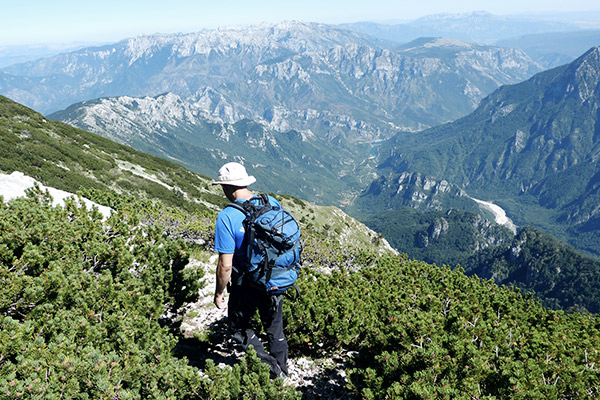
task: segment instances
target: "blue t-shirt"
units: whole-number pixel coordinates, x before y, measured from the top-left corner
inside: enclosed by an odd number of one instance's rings
[[[234,254],[233,261],[234,266],[246,266],[247,251],[244,242],[245,230],[243,224],[245,216],[240,210],[232,207],[225,207],[218,215],[216,220],[215,231],[214,250],[219,253]],[[278,201],[271,196],[268,196],[270,204],[274,206],[281,207]],[[236,200],[241,204],[246,200]],[[253,202],[258,202],[258,200],[253,200]]]

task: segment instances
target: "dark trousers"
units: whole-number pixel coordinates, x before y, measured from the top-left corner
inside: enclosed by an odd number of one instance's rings
[[[233,338],[242,344],[246,348],[252,344],[258,356],[263,362],[269,365],[272,377],[280,377],[282,372],[288,374],[287,364],[288,352],[288,347],[283,328],[282,303],[282,295],[273,296],[261,293],[254,289],[246,286],[230,286],[228,290],[230,294],[228,305],[228,316],[233,333]],[[260,319],[267,336],[269,352],[267,352],[258,337],[252,329],[251,321],[258,307]]]

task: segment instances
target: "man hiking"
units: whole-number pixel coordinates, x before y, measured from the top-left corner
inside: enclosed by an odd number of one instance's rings
[[[258,356],[263,362],[269,365],[272,378],[286,378],[288,373],[287,365],[288,347],[283,328],[282,303],[282,294],[270,294],[247,284],[244,273],[247,263],[247,243],[244,224],[246,216],[238,207],[227,206],[218,214],[215,229],[214,250],[219,253],[216,275],[216,285],[213,303],[220,309],[228,307],[228,316],[233,339],[246,348],[252,344]],[[256,202],[260,200],[246,187],[257,181],[253,176],[249,176],[244,166],[234,161],[220,167],[218,181],[211,182],[213,185],[220,184],[227,199],[232,203],[241,205],[247,201]],[[258,307],[260,319],[268,338],[268,353],[251,327],[251,320]],[[268,196],[269,204],[282,208],[275,198]],[[224,295],[225,287],[229,293],[229,300],[227,305]]]

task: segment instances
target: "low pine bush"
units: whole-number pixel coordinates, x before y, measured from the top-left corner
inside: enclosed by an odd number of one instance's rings
[[[461,269],[442,268],[400,257],[369,258],[338,252],[339,269],[329,274],[305,273],[300,283],[303,293],[300,300],[290,305],[286,312],[291,347],[302,353],[323,355],[339,352],[354,354],[348,374],[348,390],[362,398],[447,399],[502,398],[593,398],[600,395],[600,320],[593,314],[568,314],[543,308],[537,300],[523,297],[517,290],[497,286],[491,281],[466,276]]]

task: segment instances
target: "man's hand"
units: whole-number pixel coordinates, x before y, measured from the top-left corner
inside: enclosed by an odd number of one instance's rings
[[[223,293],[219,294],[215,294],[214,299],[214,303],[218,309],[223,309],[227,307],[227,302],[226,304],[225,298]]]

